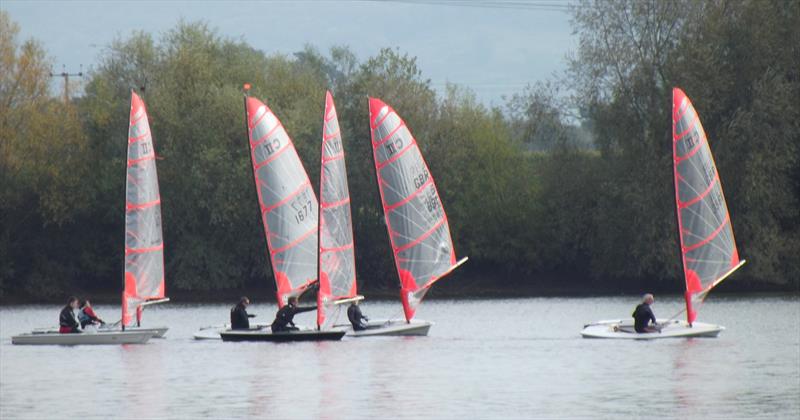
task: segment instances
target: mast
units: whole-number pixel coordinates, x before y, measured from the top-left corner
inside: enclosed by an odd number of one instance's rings
[[[679,249],[682,272],[686,274],[686,267],[685,256],[683,250],[683,242],[681,230],[681,220],[679,204],[678,188],[677,155],[677,147],[676,142],[673,141],[672,148],[673,173],[674,189],[675,218],[676,222]],[[684,310],[687,314],[687,322],[691,328],[692,323],[689,319],[690,303],[690,298],[688,294],[688,290],[685,290],[685,306]],[[674,140],[676,134],[674,120],[672,122],[672,135]],[[676,110],[673,107],[671,117],[674,119]],[[675,97],[676,93],[673,90],[673,104],[675,101]],[[673,316],[672,318],[677,317],[681,312]]]
[[[125,283],[126,275],[126,261],[127,257],[126,252],[127,224],[123,222],[123,251],[122,255],[123,259],[122,269],[123,273],[122,280],[123,278],[121,297],[121,330],[125,332],[126,325],[125,321],[126,309]],[[125,183],[123,201],[123,214],[127,214],[127,198],[128,192],[127,173],[128,169],[127,164],[127,150],[128,146],[126,141],[126,147],[125,175],[126,182]],[[134,90],[131,88],[131,109],[133,106],[133,98]],[[130,114],[129,117],[129,122],[128,131],[130,131]]]
[[[324,169],[325,143],[324,139],[325,133],[325,116],[326,108],[323,111],[323,124],[322,131],[323,139],[320,151],[320,163],[319,192],[317,226],[317,257],[316,261],[317,265],[317,280],[318,284],[317,297],[318,295],[317,304],[317,331],[321,330],[321,324],[319,321],[320,317],[319,317],[321,302],[319,298],[322,286],[321,279],[321,268],[322,248],[321,250],[322,230],[322,204],[323,200],[322,191],[324,179]]]

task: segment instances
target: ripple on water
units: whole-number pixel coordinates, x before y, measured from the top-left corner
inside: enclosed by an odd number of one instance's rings
[[[800,414],[800,335],[795,322],[800,316],[800,301],[795,297],[715,297],[704,306],[700,316],[703,321],[720,323],[729,328],[716,339],[633,341],[583,340],[578,334],[585,322],[626,316],[635,304],[636,298],[547,298],[500,300],[429,301],[420,307],[418,317],[436,322],[427,338],[347,339],[337,343],[241,344],[191,340],[191,335],[198,327],[220,323],[227,317],[228,305],[162,305],[147,309],[145,323],[170,325],[169,338],[140,346],[96,347],[27,347],[10,345],[10,335],[54,322],[59,307],[26,306],[0,307],[0,417],[4,418],[157,418],[161,417],[386,418],[452,417],[467,418],[508,417],[638,417],[650,412],[665,417],[746,417],[797,418]],[[378,318],[398,314],[398,302],[366,302],[362,307],[368,315]],[[681,297],[661,297],[654,308],[658,314],[672,314],[682,307]],[[268,321],[275,307],[256,304],[251,308],[261,322]],[[110,318],[119,308],[100,305],[96,310]],[[314,313],[302,315],[303,324],[313,324]]]

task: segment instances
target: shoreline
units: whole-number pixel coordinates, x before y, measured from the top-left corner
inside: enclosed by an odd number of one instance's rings
[[[543,287],[539,285],[528,285],[524,287],[458,287],[454,285],[444,286],[432,289],[426,296],[425,300],[464,300],[487,299],[544,298],[636,297],[647,291],[662,296],[683,296],[683,290],[654,287],[645,291],[627,287],[612,290],[597,287],[580,290],[564,287]],[[274,301],[275,290],[264,288],[254,288],[249,290],[235,289],[199,291],[175,290],[166,292],[172,303],[226,303],[235,302],[244,294],[256,302]],[[800,290],[784,285],[761,285],[757,287],[731,284],[726,286],[724,283],[713,290],[712,295],[732,296],[743,295],[771,295],[800,296]],[[0,306],[12,306],[36,304],[61,304],[67,296],[38,297],[25,294],[0,296]],[[80,298],[87,297],[95,304],[117,304],[120,300],[120,292],[104,290],[98,291],[83,290],[74,292]],[[358,292],[370,300],[382,301],[399,299],[399,290],[368,290]],[[307,296],[303,301],[312,301]]]

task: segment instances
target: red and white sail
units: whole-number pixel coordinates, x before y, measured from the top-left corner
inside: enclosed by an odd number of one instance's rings
[[[689,99],[682,90],[675,88],[673,92],[673,148],[674,178],[678,224],[686,286],[687,319],[690,324],[696,319],[698,308],[708,291],[743,264],[744,260],[740,261],[731,224],[730,216],[723,193],[719,175],[698,115]]]
[[[375,168],[387,227],[401,284],[401,296],[406,320],[411,320],[419,303],[432,284],[464,262],[466,258],[457,262],[446,215],[432,176],[415,140],[405,123],[393,109],[379,99],[369,98],[371,136]]]
[[[317,322],[319,326],[324,326],[326,319],[326,315],[330,313],[335,301],[355,297],[357,290],[351,210],[344,151],[335,105],[331,94],[327,91],[324,115],[321,154],[320,191],[319,282]]]
[[[270,108],[257,99],[246,98],[246,109],[251,157],[262,220],[277,288],[277,299],[280,307],[286,304],[289,297],[298,295],[317,280],[318,203],[307,174],[291,140],[281,123]]]
[[[136,311],[138,321],[141,316],[141,304],[148,300],[163,298],[165,293],[163,245],[160,198],[154,149],[145,104],[136,93],[132,92],[128,139],[125,220],[125,246],[124,289],[122,299],[122,321],[124,326],[132,322],[132,311]]]

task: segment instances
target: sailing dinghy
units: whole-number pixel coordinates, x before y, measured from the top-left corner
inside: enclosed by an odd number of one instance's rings
[[[324,112],[321,151],[319,247],[318,274],[320,285],[317,297],[318,301],[318,328],[326,328],[331,325],[338,329],[346,331],[348,335],[357,337],[381,335],[425,335],[431,324],[422,322],[387,322],[387,320],[372,320],[366,323],[366,330],[354,331],[344,315],[344,323],[336,323],[345,312],[348,304],[365,298],[357,293],[357,285],[352,222],[344,149],[335,106],[331,93],[327,92]]]
[[[345,304],[364,298],[357,294],[357,287],[350,199],[346,170],[344,149],[335,106],[331,92],[326,92],[321,149],[320,191],[319,216],[318,259],[317,264],[318,268],[319,288],[317,295],[317,324],[319,329],[333,325]]]
[[[371,139],[374,161],[384,215],[401,287],[401,298],[405,320],[371,320],[364,331],[353,331],[349,327],[348,334],[355,337],[382,335],[427,335],[432,323],[427,321],[413,319],[417,308],[425,295],[435,283],[452,272],[466,261],[466,257],[457,262],[446,215],[432,176],[415,139],[400,116],[388,105],[376,98],[369,98]],[[338,123],[336,129],[326,128],[327,133],[338,132]],[[340,176],[345,177],[343,169]]]
[[[673,162],[676,210],[685,283],[686,321],[671,319],[658,322],[660,331],[649,333],[636,333],[633,329],[633,319],[602,321],[587,325],[581,333],[585,338],[649,339],[675,337],[715,337],[725,328],[717,325],[696,322],[697,312],[711,290],[744,264],[746,260],[740,260],[734,238],[730,217],[723,193],[718,172],[698,115],[690,100],[681,89],[675,88],[673,92]]]
[[[169,328],[163,327],[142,328],[141,322],[144,306],[169,301],[165,296],[164,248],[161,218],[161,204],[156,165],[156,157],[145,104],[137,94],[132,91],[131,108],[129,123],[127,162],[125,218],[125,268],[122,301],[122,316],[120,323],[122,330],[152,331],[154,337],[163,337]],[[134,315],[136,322],[133,326]]]
[[[125,267],[122,298],[122,317],[119,322],[100,326],[96,332],[77,334],[60,334],[57,327],[37,330],[30,334],[13,337],[12,342],[16,344],[121,344],[144,343],[152,337],[162,337],[167,333],[168,327],[141,328],[141,319],[144,306],[167,301],[164,291],[164,268],[160,200],[154,149],[145,104],[137,94],[132,91],[129,121],[126,178],[125,233]],[[132,326],[134,315],[137,323]]]
[[[131,331],[99,331],[95,333],[61,333],[54,331],[26,333],[12,337],[12,344],[19,345],[100,345],[123,344],[143,344],[153,337],[153,332],[149,331]]]
[[[277,288],[277,299],[279,307],[286,305],[289,297],[298,297],[317,282],[318,212],[318,202],[308,177],[291,139],[275,114],[263,103],[257,99],[245,96],[245,108],[251,157],[258,200],[272,268]],[[244,331],[228,330],[219,333],[223,341],[297,341],[340,340],[345,333],[338,330],[307,330],[273,333],[267,326]]]

